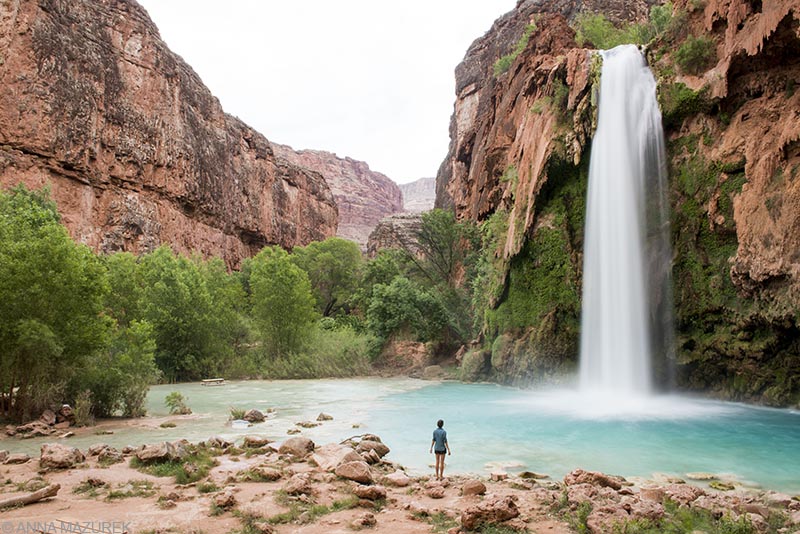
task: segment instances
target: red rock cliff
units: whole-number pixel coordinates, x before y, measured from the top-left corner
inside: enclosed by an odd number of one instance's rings
[[[99,251],[147,251],[164,242],[181,251],[220,256],[232,267],[268,243],[289,247],[335,234],[338,213],[330,190],[321,176],[276,156],[267,138],[225,113],[194,71],[166,47],[145,10],[132,0],[11,0],[0,4],[0,185],[7,187],[22,182],[33,188],[48,183],[72,236]]]
[[[294,150],[288,146],[273,144],[275,153],[296,165],[320,173],[325,179],[330,187],[339,210],[338,236],[357,242],[365,249],[369,234],[383,217],[402,211],[402,195],[398,185],[381,173],[371,170],[367,163],[346,157],[342,158],[329,152],[317,150]]]

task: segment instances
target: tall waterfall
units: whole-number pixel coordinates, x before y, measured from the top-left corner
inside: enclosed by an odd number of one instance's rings
[[[602,53],[603,61],[600,89],[598,126],[592,143],[585,232],[580,367],[580,386],[583,391],[630,397],[649,394],[654,389],[653,362],[668,361],[672,347],[672,316],[668,206],[666,198],[666,164],[661,116],[656,99],[656,83],[640,51],[634,45],[623,45]]]

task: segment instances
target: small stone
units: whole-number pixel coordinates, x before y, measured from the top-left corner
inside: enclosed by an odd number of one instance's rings
[[[444,498],[445,494],[445,489],[440,486],[436,486],[427,489],[425,494],[434,499],[439,499]]]
[[[717,480],[718,476],[714,474],[705,472],[694,472],[690,473],[686,473],[685,477],[690,480],[701,481],[706,481]]]
[[[219,493],[214,496],[212,500],[213,504],[222,509],[227,510],[235,506],[237,502],[232,490],[226,490],[223,492]]]
[[[351,525],[353,529],[369,528],[374,526],[378,523],[373,513],[365,512],[354,519]]]
[[[709,487],[716,490],[721,491],[730,491],[736,488],[733,484],[723,482],[718,480],[714,480],[709,483]]]
[[[329,421],[334,419],[331,415],[325,413],[321,413],[317,416],[316,420],[319,421]]]
[[[492,472],[490,475],[490,479],[495,482],[500,481],[506,480],[508,478],[508,474],[505,472]]]
[[[321,423],[309,421],[303,421],[295,423],[295,425],[300,427],[303,428],[313,428],[319,426],[320,426]]]
[[[527,471],[522,471],[517,476],[523,479],[531,479],[535,480],[548,479],[550,475],[543,474]]]
[[[0,464],[3,463],[5,463],[9,456],[9,452],[6,450],[0,450]]]
[[[295,428],[291,428],[287,430],[287,434],[290,435],[296,435],[301,433],[301,430]]]

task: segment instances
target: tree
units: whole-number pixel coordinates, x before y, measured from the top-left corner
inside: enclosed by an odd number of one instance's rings
[[[261,335],[266,352],[273,357],[287,356],[292,353],[299,351],[308,340],[313,327],[318,318],[309,280],[305,272],[293,264],[287,252],[278,247],[267,247],[254,257],[250,265],[251,272],[249,282],[251,289],[251,302],[252,316]]]
[[[479,236],[476,227],[467,222],[459,223],[452,212],[439,209],[435,209],[421,214],[422,222],[419,229],[415,234],[419,254],[407,252],[417,269],[434,285],[443,283],[451,287],[456,287],[469,264],[474,263],[476,250],[479,246]]]
[[[422,289],[405,277],[399,276],[394,278],[390,284],[377,284],[373,289],[372,297],[366,313],[368,326],[376,335],[384,339],[394,335],[411,338],[421,341],[428,341],[438,338],[447,325],[447,314],[437,297]]]
[[[362,263],[361,253],[356,243],[336,237],[332,237],[320,242],[313,242],[304,247],[296,247],[293,251],[291,257],[293,263],[305,271],[309,278],[316,301],[318,310],[325,318],[345,309],[358,286],[359,271]]]
[[[23,185],[6,192],[0,192],[0,324],[0,383],[3,414],[25,418],[62,398],[66,384],[84,365],[86,361],[106,346],[112,322],[101,313],[108,286],[105,268],[86,246],[74,243],[61,223],[56,206],[49,198],[49,190],[29,191]]]
[[[105,256],[103,260],[108,272],[109,288],[105,301],[108,314],[115,319],[121,327],[126,327],[134,320],[143,318],[141,309],[143,294],[142,281],[139,274],[137,258],[129,252],[119,252]]]
[[[143,282],[142,316],[152,325],[157,346],[155,362],[170,382],[197,379],[216,373],[220,360],[218,352],[220,341],[215,336],[215,318],[218,312],[214,309],[213,300],[197,263],[187,258],[175,255],[169,247],[163,246],[140,259],[140,272]]]

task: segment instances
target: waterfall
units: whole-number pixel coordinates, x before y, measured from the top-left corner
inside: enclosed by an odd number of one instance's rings
[[[673,323],[672,318],[668,208],[666,196],[666,162],[661,117],[656,98],[656,82],[640,51],[633,45],[623,45],[602,53],[603,61],[599,100],[598,123],[591,150],[585,230],[580,365],[580,386],[582,391],[608,394],[617,397],[646,396],[654,390],[653,364],[671,360]]]

